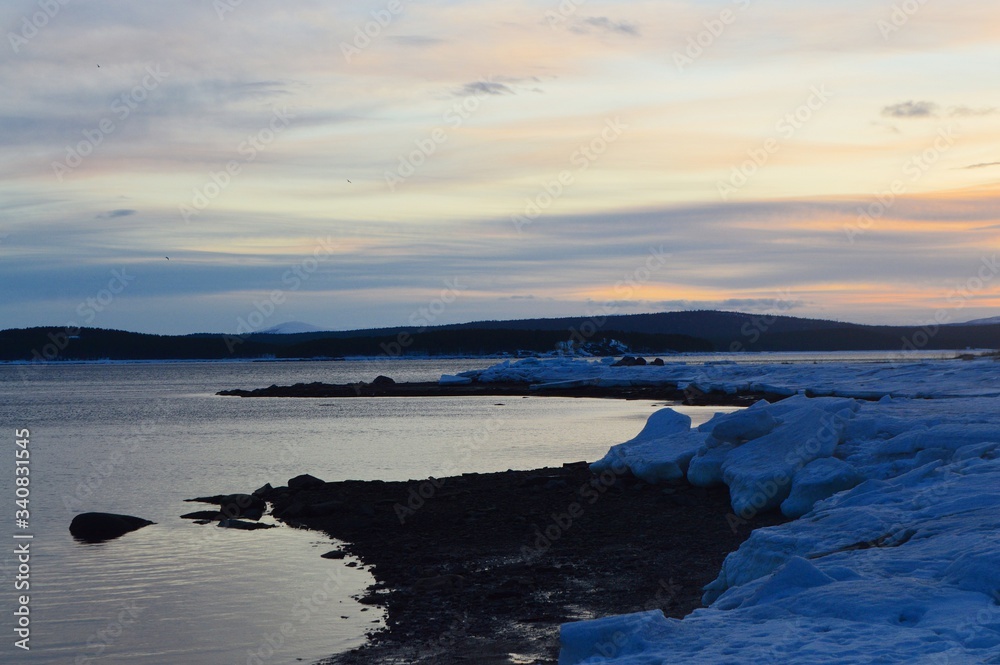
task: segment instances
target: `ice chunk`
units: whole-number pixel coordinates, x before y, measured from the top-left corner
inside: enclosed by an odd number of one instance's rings
[[[701,448],[691,460],[688,467],[687,474],[688,483],[700,487],[711,487],[724,484],[724,478],[722,468],[723,462],[728,455],[736,446],[730,443],[711,447],[707,446]]]
[[[438,383],[442,386],[455,385],[467,385],[473,382],[472,377],[464,376],[448,375],[446,374],[441,376]]]
[[[754,372],[770,373],[769,381],[802,386],[821,385],[836,393],[893,386],[893,392],[966,395],[960,398],[921,400],[891,398],[860,404],[837,398],[810,399],[799,395],[762,408],[782,422],[769,433],[742,444],[732,442],[710,446],[709,427],[698,433],[706,439],[688,466],[688,477],[712,481],[715,468],[736,482],[776,481],[775,468],[792,480],[786,506],[802,501],[796,513],[816,499],[809,492],[829,493],[835,479],[856,473],[864,482],[815,503],[802,517],[781,525],[757,530],[726,559],[717,579],[705,589],[705,605],[681,620],[654,618],[642,623],[614,623],[613,617],[564,627],[562,665],[650,665],[657,662],[702,665],[778,662],[810,665],[881,663],[1000,663],[1000,400],[996,394],[997,363],[975,361],[968,363],[906,363],[850,368],[835,364],[794,368],[787,374],[780,368],[717,367],[709,378],[696,377],[703,385],[746,382]],[[816,455],[798,455],[805,448]]]
[[[882,443],[873,449],[874,453],[882,456],[895,455],[912,455],[929,448],[944,448],[955,450],[967,445],[988,442],[1000,442],[1000,428],[995,425],[963,424],[943,424],[921,430],[904,432]]]
[[[761,437],[769,433],[777,427],[779,423],[768,409],[758,408],[751,408],[742,411],[738,411],[718,419],[717,423],[711,430],[712,436],[720,442],[741,443]]]
[[[724,480],[730,489],[733,511],[739,515],[750,515],[776,508],[789,496],[793,476],[804,466],[815,459],[832,455],[850,418],[857,407],[853,399],[822,403],[819,408],[809,403],[784,415],[785,423],[770,433],[738,447],[729,454],[723,464]]]
[[[815,503],[844,490],[850,489],[861,483],[864,479],[852,466],[841,460],[831,457],[815,459],[795,474],[789,496],[781,505],[781,512],[788,517],[797,518],[809,512]]]
[[[558,665],[574,665],[586,663],[604,662],[640,653],[650,645],[646,636],[650,633],[655,633],[671,621],[665,618],[661,610],[657,609],[644,612],[610,617],[590,621],[562,624],[560,631],[561,649]]]
[[[590,465],[591,470],[597,473],[607,470],[617,470],[626,467],[638,478],[651,483],[662,481],[671,482],[684,478],[690,460],[704,443],[705,435],[697,430],[691,430],[691,418],[668,408],[663,408],[652,414],[641,432],[634,438],[624,443],[613,446],[603,458]]]

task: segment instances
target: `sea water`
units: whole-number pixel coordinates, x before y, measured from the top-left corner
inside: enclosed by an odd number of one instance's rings
[[[0,439],[5,450],[0,492],[8,511],[0,535],[7,543],[0,554],[0,594],[4,615],[0,660],[32,663],[281,664],[309,662],[359,645],[382,620],[381,611],[354,601],[373,580],[365,568],[319,557],[338,545],[322,534],[283,527],[249,532],[194,524],[179,515],[211,506],[183,502],[196,496],[251,491],[268,482],[276,486],[303,472],[329,480],[360,479],[408,480],[466,472],[533,468],[601,457],[609,446],[634,436],[660,402],[532,397],[295,399],[219,397],[217,390],[320,381],[336,383],[372,379],[380,373],[401,381],[429,380],[489,363],[481,360],[385,361],[0,365]],[[126,513],[157,523],[101,545],[77,543],[67,532],[73,515],[88,511]],[[30,516],[27,530],[15,527],[15,430],[30,431]],[[20,595],[29,595],[30,652],[15,648],[15,611]],[[31,535],[28,590],[14,590],[19,573],[14,534]],[[715,409],[695,409],[695,418],[705,420]]]

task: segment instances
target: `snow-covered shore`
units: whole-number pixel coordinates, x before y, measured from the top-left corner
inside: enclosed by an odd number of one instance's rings
[[[717,417],[693,431],[687,418],[666,408],[653,414],[639,436],[614,448],[591,468],[599,472],[626,467],[648,481],[686,479],[700,485],[724,483],[730,487],[735,522],[759,510],[778,508],[798,520],[758,531],[725,561],[717,579],[705,589],[705,607],[680,620],[666,619],[659,610],[563,625],[560,664],[718,663],[1000,663],[1000,363],[988,360],[877,364],[757,365],[734,364],[615,367],[593,362],[529,360],[498,365],[475,374],[477,381],[521,380],[541,384],[583,380],[605,385],[672,383],[729,391],[765,386],[768,392],[795,395],[774,404],[760,403],[744,411]]]
[[[570,381],[586,381],[596,385],[613,386],[676,384],[681,388],[689,387],[707,392],[714,390],[733,393],[739,391],[790,394],[808,391],[812,394],[870,399],[882,396],[924,398],[1000,396],[1000,381],[995,380],[997,364],[989,358],[969,361],[932,360],[888,362],[746,363],[727,362],[699,363],[669,362],[661,366],[611,367],[611,359],[592,361],[557,358],[553,359],[528,358],[520,361],[505,361],[482,370],[463,372],[458,376],[484,382],[530,382],[543,391],[547,385]]]

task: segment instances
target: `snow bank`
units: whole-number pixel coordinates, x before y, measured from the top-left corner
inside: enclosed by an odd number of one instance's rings
[[[865,403],[842,397],[807,398],[802,395],[714,419],[696,430],[682,431],[683,419],[657,411],[637,438],[613,449],[598,465],[615,462],[655,471],[652,476],[678,474],[691,447],[701,442],[687,464],[687,480],[700,485],[727,482],[733,494],[734,514],[777,506],[798,520],[756,532],[726,559],[716,580],[705,588],[705,607],[678,621],[652,612],[563,625],[560,664],[599,663],[630,665],[669,662],[700,664],[769,662],[810,663],[1000,663],[1000,400],[995,395],[997,364],[973,362],[886,367],[869,367],[863,377],[851,366],[825,368],[794,383],[777,381],[775,385],[836,395],[856,394],[860,389],[915,394],[939,381],[933,400],[889,398]],[[746,375],[745,367],[727,366],[732,377],[713,376],[715,384],[734,386]],[[823,377],[824,391],[813,391],[810,381]],[[892,385],[905,378],[915,390]]]
[[[997,362],[987,358],[968,361],[942,360],[908,362],[902,353],[899,362],[744,363],[713,363],[693,364],[667,359],[663,366],[613,367],[607,361],[564,358],[529,358],[517,361],[506,361],[485,369],[465,372],[461,375],[480,382],[522,382],[537,384],[590,379],[595,385],[610,386],[675,385],[683,389],[688,387],[732,393],[742,390],[753,390],[781,395],[801,393],[872,400],[883,396],[921,398],[967,397],[1000,397],[1000,386],[995,379]]]
[[[592,472],[599,473],[608,470],[618,470],[625,466],[637,477],[649,483],[678,481],[684,478],[690,460],[703,444],[704,436],[692,430],[690,417],[680,414],[669,408],[663,408],[651,415],[642,431],[632,440],[612,447],[605,457],[591,465]]]
[[[817,469],[806,471],[807,465],[816,460],[830,457],[842,440],[844,429],[858,408],[856,400],[836,398],[808,398],[799,395],[772,405],[762,402],[747,410],[717,416],[694,431],[690,427],[691,419],[665,407],[650,416],[644,429],[632,440],[612,447],[604,457],[590,466],[595,473],[626,468],[635,476],[647,482],[672,482],[684,479],[700,487],[724,483],[730,487],[733,511],[746,519],[759,511],[766,511],[779,507],[788,499],[797,478],[801,489],[789,506],[796,517],[809,511],[813,503],[845,488],[833,481],[821,483],[814,478]]]

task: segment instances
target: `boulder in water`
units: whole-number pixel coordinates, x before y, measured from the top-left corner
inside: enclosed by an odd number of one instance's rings
[[[72,520],[69,529],[74,538],[82,542],[97,543],[117,538],[127,533],[155,523],[154,522],[133,516],[116,514],[91,512],[77,515]]]

